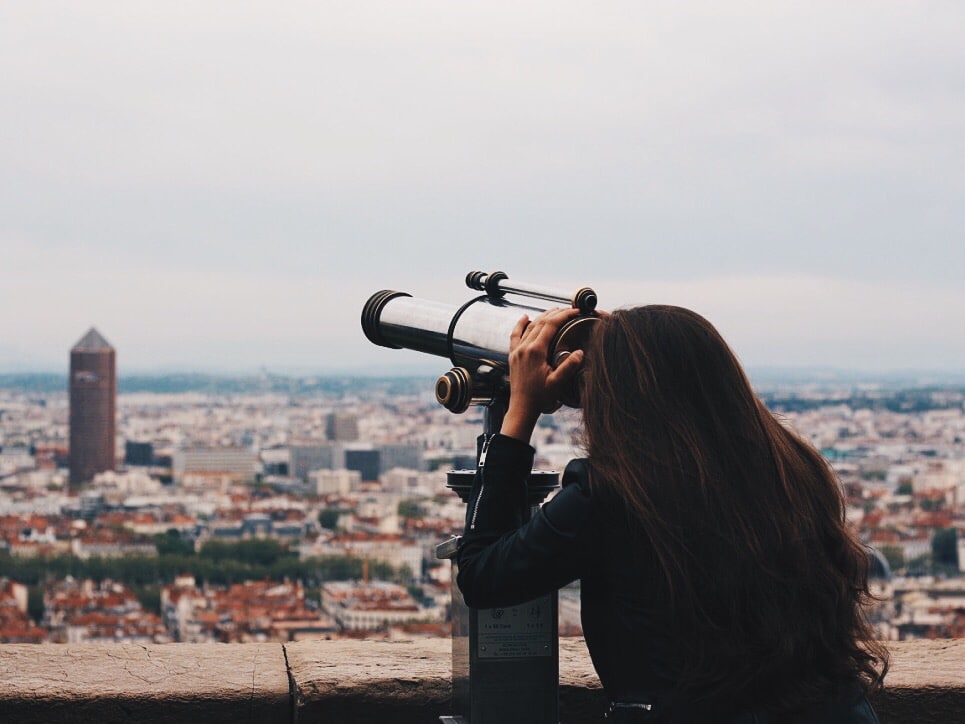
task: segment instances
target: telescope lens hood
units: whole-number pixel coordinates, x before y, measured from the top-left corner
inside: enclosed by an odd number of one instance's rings
[[[363,307],[361,318],[361,326],[366,337],[374,344],[393,349],[402,349],[403,347],[386,341],[381,332],[380,323],[380,318],[382,311],[388,302],[399,297],[412,297],[408,293],[390,290],[382,290],[372,295]]]

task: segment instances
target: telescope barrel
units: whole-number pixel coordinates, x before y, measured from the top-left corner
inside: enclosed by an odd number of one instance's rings
[[[363,330],[370,341],[381,346],[410,349],[428,354],[449,358],[453,365],[475,370],[482,362],[505,367],[508,361],[510,335],[515,325],[524,314],[531,317],[545,310],[539,308],[512,304],[498,299],[478,298],[461,307],[433,301],[414,298],[405,293],[386,290],[373,295],[363,309],[362,322]]]

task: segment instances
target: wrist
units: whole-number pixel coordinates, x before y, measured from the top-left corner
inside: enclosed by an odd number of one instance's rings
[[[500,431],[502,435],[514,438],[523,442],[528,443],[531,437],[540,413],[526,408],[520,409],[521,407],[510,405],[504,417]]]

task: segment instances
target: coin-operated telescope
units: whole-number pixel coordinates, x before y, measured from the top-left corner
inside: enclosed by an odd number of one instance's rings
[[[562,326],[550,345],[548,362],[554,367],[573,351],[584,348],[596,321],[597,294],[587,286],[569,294],[539,286],[513,282],[502,272],[470,272],[466,278],[468,288],[484,293],[459,306],[415,298],[403,292],[384,290],[372,295],[363,308],[361,322],[364,333],[372,343],[391,348],[405,348],[450,359],[453,368],[438,378],[435,387],[436,399],[451,412],[464,412],[471,404],[484,406],[484,440],[499,431],[509,398],[508,369],[510,334],[523,314],[532,317],[549,308],[564,305],[579,309],[581,313]],[[559,720],[558,596],[556,592],[508,609],[468,609],[456,585],[452,586],[452,639],[453,715],[440,717],[443,724],[556,724]],[[530,474],[521,520],[528,520],[548,494],[558,486],[558,471],[535,471]],[[449,471],[447,485],[468,504],[475,470]],[[437,546],[436,557],[452,560],[454,582],[457,576],[459,536]],[[580,400],[577,378],[570,389],[563,392],[557,404],[578,407]],[[506,299],[521,297],[525,302]]]
[[[550,364],[554,366],[569,354],[585,345],[596,316],[597,295],[590,287],[582,287],[571,294],[535,285],[512,282],[504,272],[485,273],[476,271],[467,274],[466,283],[469,288],[485,293],[459,306],[415,298],[404,292],[384,290],[371,296],[363,309],[361,321],[363,330],[368,339],[378,345],[393,348],[406,348],[449,359],[454,367],[437,379],[435,390],[437,400],[451,412],[462,413],[471,405],[489,405],[508,394],[508,363],[510,335],[516,323],[525,314],[531,317],[554,306],[566,305],[580,310],[581,314],[564,325],[550,345]],[[579,391],[575,382],[558,403],[573,407],[579,407]],[[506,300],[507,294],[534,300],[526,304]]]

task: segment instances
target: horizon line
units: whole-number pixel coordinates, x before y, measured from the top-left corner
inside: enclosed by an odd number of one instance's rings
[[[139,377],[156,378],[179,376],[194,376],[233,379],[265,377],[300,379],[312,377],[382,377],[389,378],[438,377],[441,366],[407,366],[401,368],[397,365],[366,365],[361,367],[341,368],[311,369],[297,367],[272,369],[266,366],[236,369],[222,368],[136,368],[117,375],[118,379]],[[950,367],[900,367],[877,369],[824,365],[749,365],[744,368],[750,377],[757,375],[776,376],[781,375],[827,377],[841,376],[846,377],[890,378],[914,376],[939,376],[961,378],[965,381],[965,369]],[[29,376],[58,376],[67,378],[69,371],[37,367],[0,370],[0,377]]]

